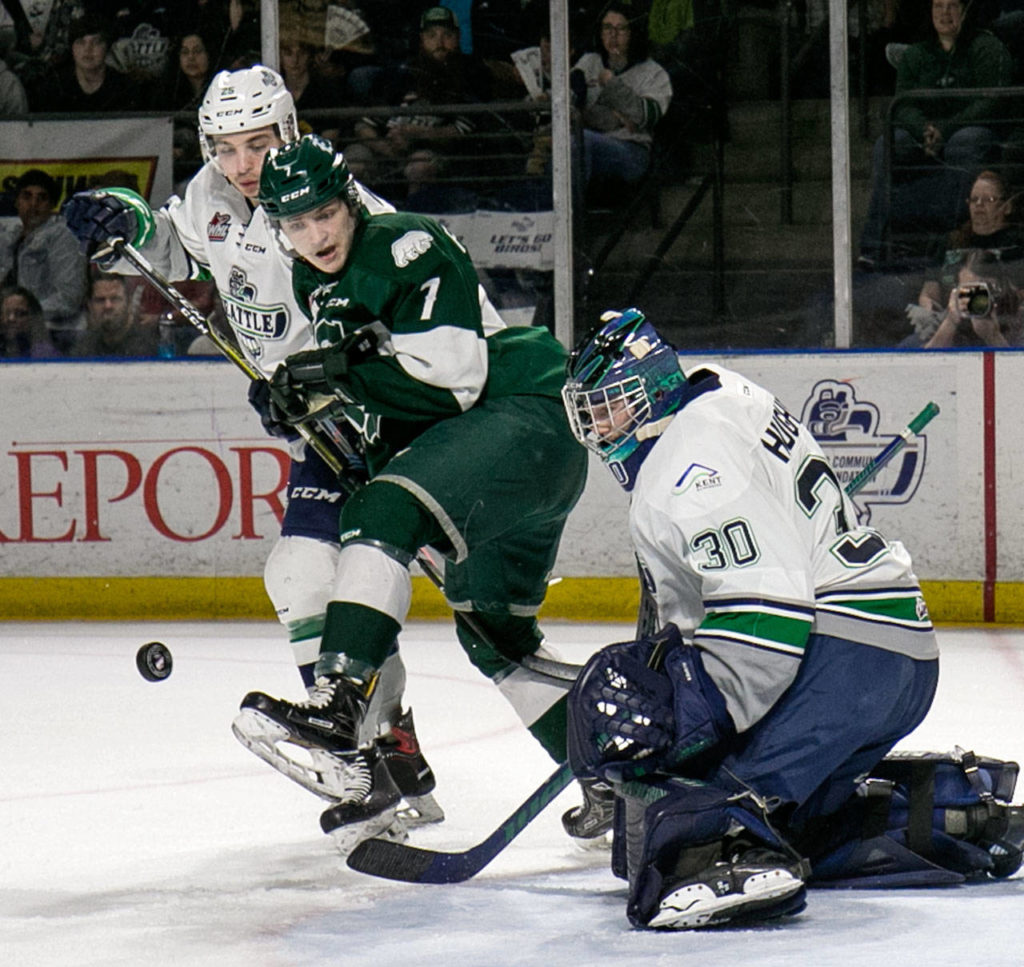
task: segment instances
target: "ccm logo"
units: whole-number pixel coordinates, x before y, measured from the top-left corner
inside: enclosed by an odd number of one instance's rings
[[[290,498],[295,499],[305,499],[333,503],[340,499],[341,495],[340,492],[332,492],[318,487],[306,486],[292,488],[290,494]]]
[[[311,187],[307,185],[299,189],[284,194],[281,199],[282,203],[288,202],[309,193]]]

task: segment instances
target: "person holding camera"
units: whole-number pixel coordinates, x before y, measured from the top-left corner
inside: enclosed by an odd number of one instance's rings
[[[922,348],[990,347],[1010,348],[1024,345],[1024,321],[1021,317],[1020,292],[1005,262],[999,261],[998,254],[987,250],[975,249],[970,252],[959,271],[956,286],[950,293],[946,314],[934,335],[924,344]]]

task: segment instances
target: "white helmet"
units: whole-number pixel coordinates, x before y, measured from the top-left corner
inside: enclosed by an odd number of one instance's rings
[[[285,144],[299,137],[298,121],[292,96],[278,73],[264,66],[257,65],[245,69],[219,72],[209,85],[199,110],[199,138],[204,159],[208,161],[214,156],[212,138],[217,135],[233,134],[274,125]]]

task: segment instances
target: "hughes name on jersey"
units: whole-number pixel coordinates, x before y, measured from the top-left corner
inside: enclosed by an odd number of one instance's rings
[[[630,525],[634,546],[651,583],[661,623],[673,622],[703,650],[705,666],[722,691],[738,731],[742,731],[761,718],[793,680],[810,634],[831,635],[927,660],[938,656],[934,633],[907,551],[899,542],[885,540],[877,531],[856,525],[855,509],[814,438],[769,392],[731,371],[708,365],[699,367],[720,385],[692,400],[675,416],[642,465],[631,500]]]

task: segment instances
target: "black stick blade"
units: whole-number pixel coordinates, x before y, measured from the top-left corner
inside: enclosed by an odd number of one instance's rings
[[[478,871],[475,863],[467,862],[467,855],[459,853],[451,854],[441,853],[382,839],[368,839],[359,844],[347,858],[349,868],[364,873],[389,879],[415,883],[457,883],[470,878]]]
[[[568,763],[563,763],[496,829],[482,842],[463,852],[432,851],[388,840],[368,839],[359,844],[346,859],[349,868],[371,875],[405,882],[443,884],[458,883],[470,879],[491,862],[571,781],[572,773]]]

